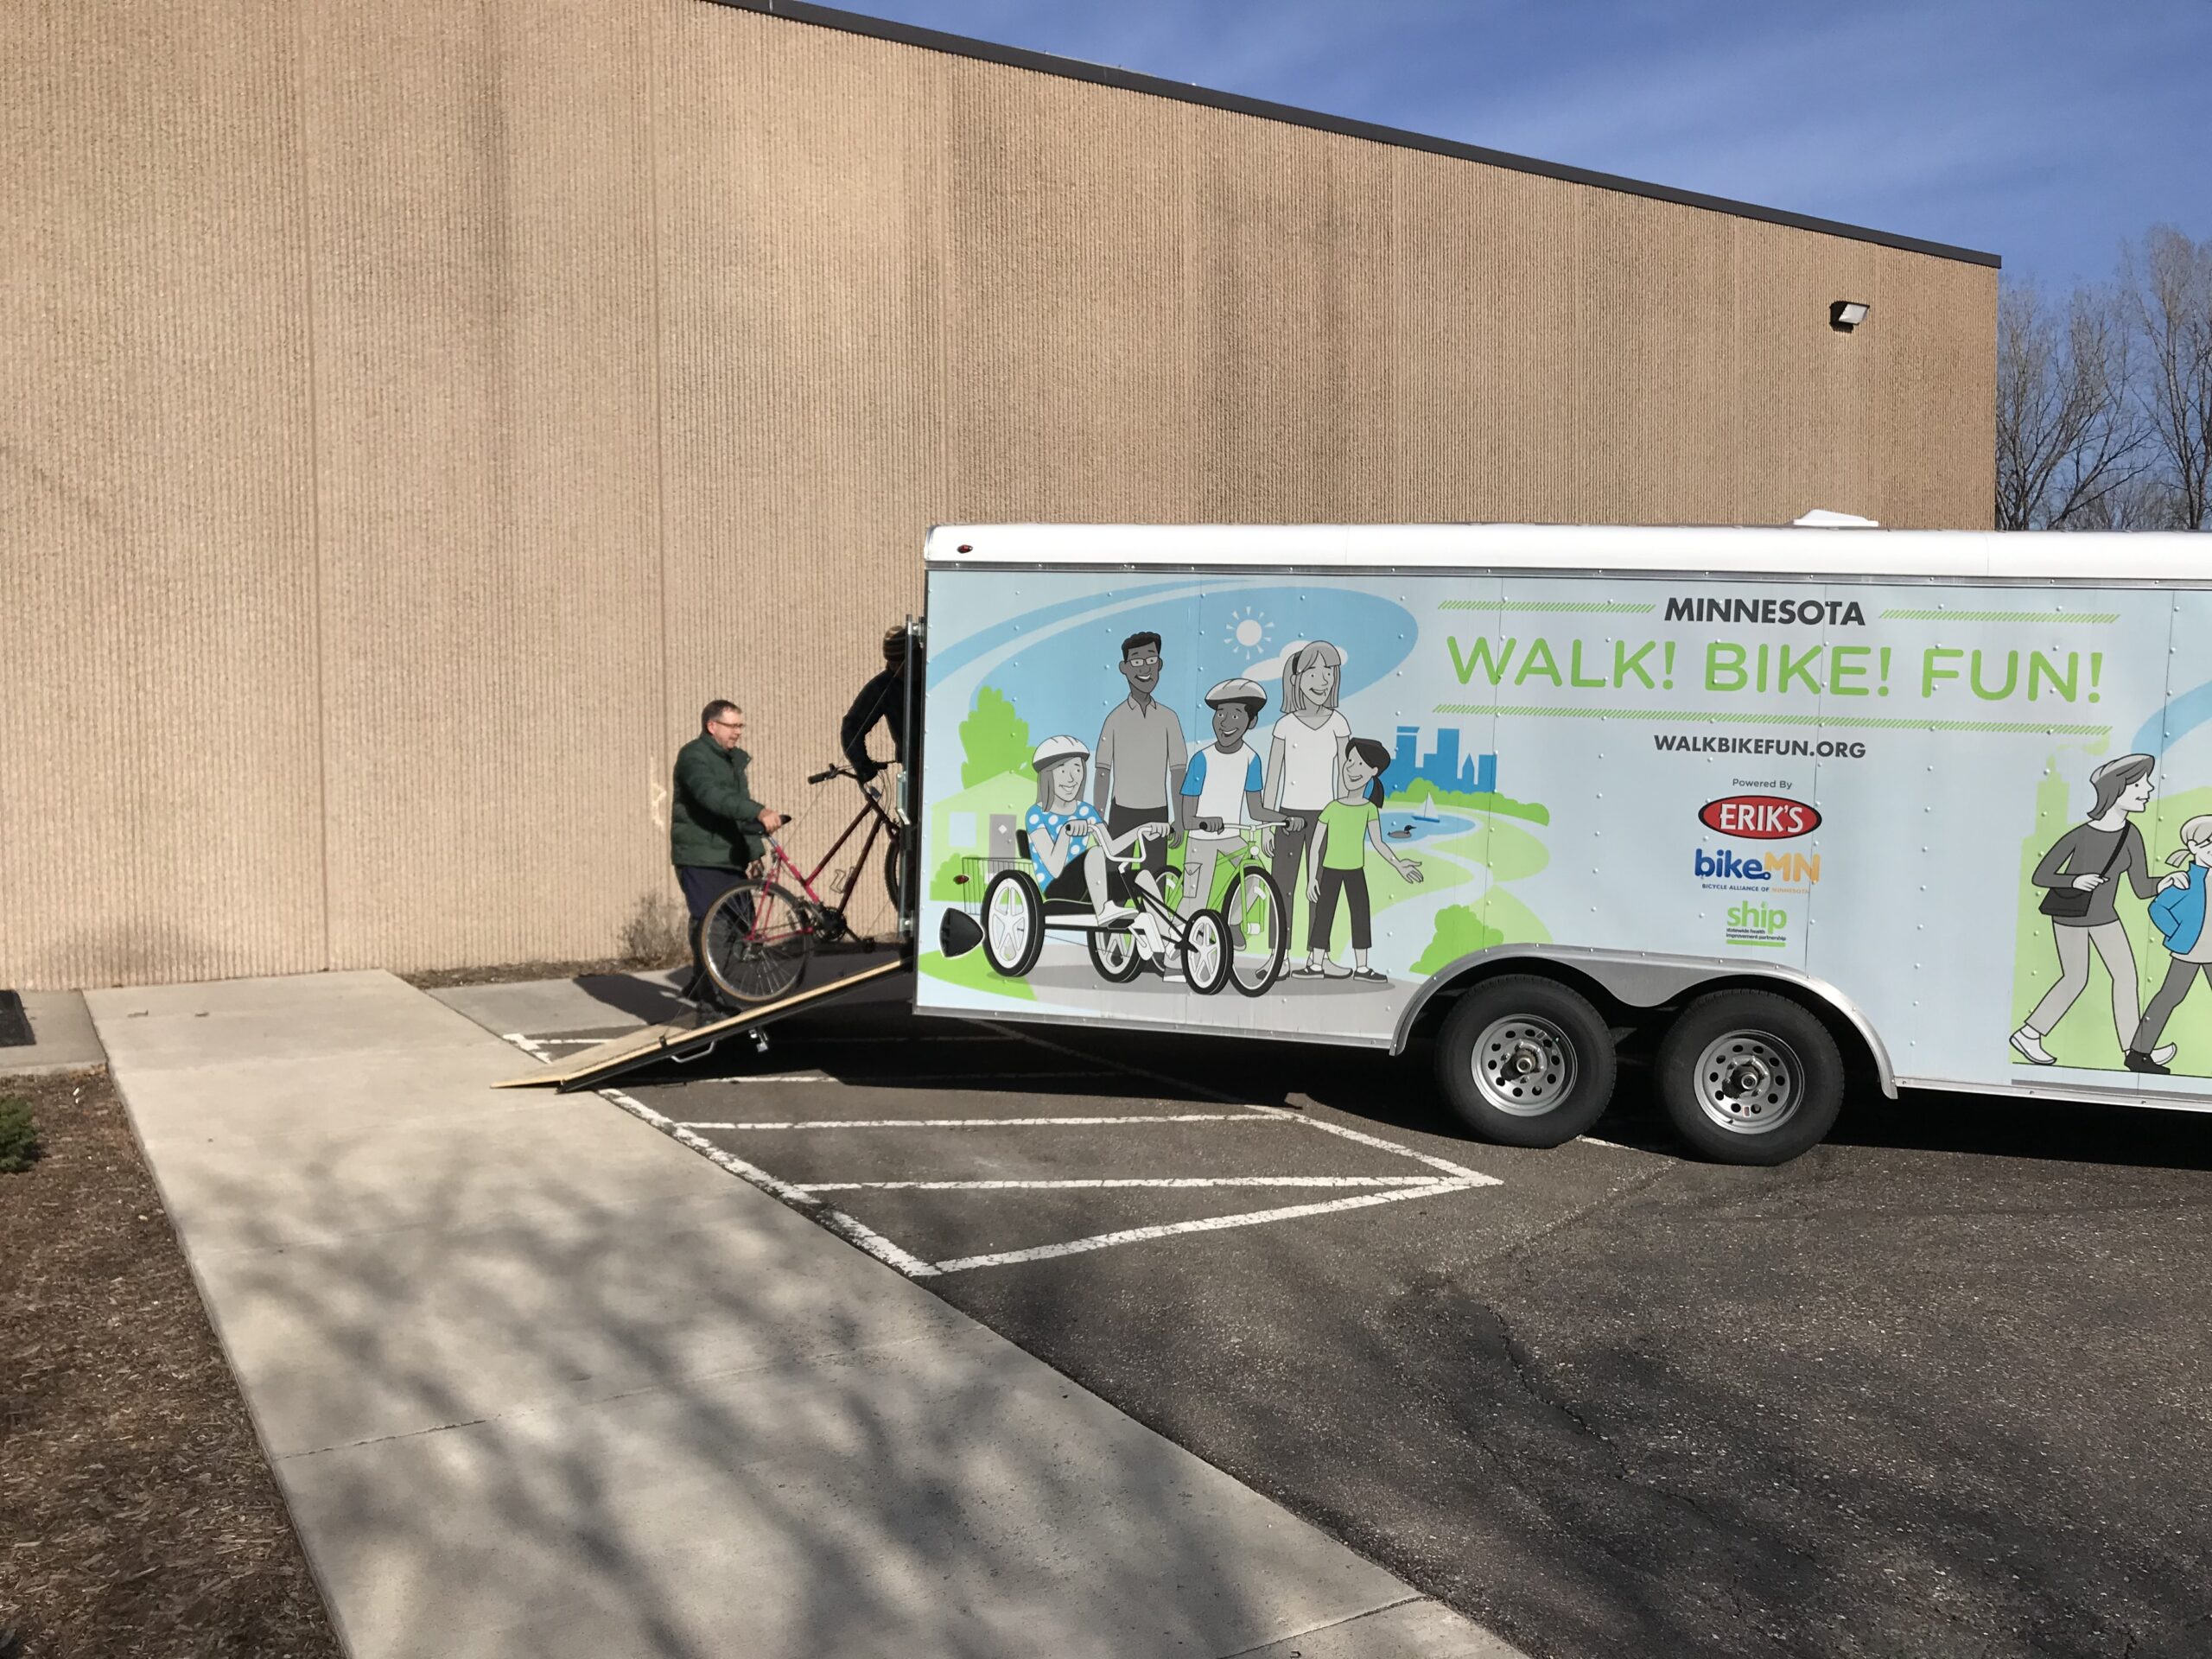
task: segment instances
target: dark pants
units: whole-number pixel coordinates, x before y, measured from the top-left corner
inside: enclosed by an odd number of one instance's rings
[[[1117,840],[1136,826],[1147,823],[1166,824],[1172,822],[1168,808],[1134,809],[1109,803],[1106,821],[1109,837]],[[1163,836],[1141,843],[1142,867],[1159,877],[1164,876],[1169,864],[1166,837]]]
[[[747,880],[744,870],[678,866],[676,870],[691,919],[690,936],[694,968],[693,982],[686,995],[701,995],[708,982],[705,966],[706,945],[701,925],[709,907],[725,891]],[[725,913],[727,926],[733,931],[749,929],[753,917],[749,896],[733,904]]]
[[[1294,814],[1304,820],[1302,827],[1294,830],[1285,823],[1274,826],[1270,874],[1289,908],[1283,919],[1287,945],[1290,942],[1292,918],[1300,913],[1312,914],[1306,898],[1307,886],[1300,879],[1301,862],[1308,858],[1319,813],[1298,810]],[[1325,950],[1325,938],[1309,925],[1309,945],[1318,940]],[[1294,809],[1282,808],[1287,813]]]
[[[2143,1014],[2131,1047],[2134,1052],[2147,1054],[2159,1045],[2164,1028],[2194,983],[2200,967],[2212,982],[2212,965],[2190,963],[2177,957],[2171,961],[2163,983]]]
[[[1329,951],[1338,893],[1343,893],[1350,907],[1352,948],[1363,952],[1372,947],[1370,895],[1363,868],[1354,870],[1336,869],[1325,865],[1318,873],[1319,887],[1309,940],[1309,949],[1325,955]]]

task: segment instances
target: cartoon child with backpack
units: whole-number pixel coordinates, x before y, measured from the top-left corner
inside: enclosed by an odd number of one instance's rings
[[[2208,878],[2212,878],[2212,817],[2200,816],[2184,822],[2180,830],[2181,847],[2167,861],[2177,868],[2164,879],[2149,908],[2152,919],[2159,929],[2171,958],[2164,981],[2145,1011],[2123,1060],[2127,1070],[2145,1075],[2169,1075],[2171,1067],[2160,1062],[2172,1052],[2158,1047],[2165,1027],[2202,972],[2212,980],[2212,927],[2208,927]]]
[[[1369,967],[1368,954],[1372,944],[1370,895],[1365,875],[1365,849],[1371,844],[1403,879],[1415,884],[1424,880],[1417,861],[1397,855],[1382,842],[1379,807],[1385,795],[1381,776],[1391,762],[1389,749],[1376,740],[1354,737],[1346,742],[1340,764],[1342,791],[1319,811],[1313,849],[1308,896],[1314,905],[1308,937],[1309,959],[1294,976],[1384,980],[1387,976]],[[1338,895],[1349,903],[1355,967],[1338,966],[1328,953]]]

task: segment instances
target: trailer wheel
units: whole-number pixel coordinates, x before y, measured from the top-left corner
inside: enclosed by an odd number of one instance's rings
[[[1023,870],[1004,870],[991,877],[982,905],[984,953],[990,968],[1002,977],[1022,978],[1034,967],[1043,947],[1045,930],[1041,893],[1033,879]]]
[[[1770,992],[1742,990],[1713,993],[1690,1004],[1669,1031],[1658,1052],[1657,1073],[1662,1102],[1677,1134],[1697,1153],[1714,1161],[1770,1166],[1794,1159],[1824,1140],[1840,1114],[1844,1083],[1843,1060],[1834,1037],[1816,1017],[1793,1001]]]
[[[1518,974],[1487,981],[1461,997],[1444,1024],[1436,1051],[1440,1085],[1446,1099],[1474,1132],[1498,1144],[1533,1147],[1554,1147],[1585,1133],[1602,1116],[1614,1090],[1617,1064],[1611,1033],[1599,1012],[1582,995],[1555,981]]]

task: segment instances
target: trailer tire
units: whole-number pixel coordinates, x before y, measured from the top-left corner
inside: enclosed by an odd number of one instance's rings
[[[1773,1166],[1800,1156],[1827,1137],[1840,1110],[1845,1076],[1843,1058],[1833,1035],[1815,1015],[1787,997],[1764,991],[1735,990],[1712,993],[1690,1004],[1666,1033],[1656,1064],[1662,1102],[1677,1134],[1694,1152],[1715,1162]]]
[[[1462,996],[1446,1018],[1435,1050],[1440,1092],[1463,1121],[1481,1137],[1499,1144],[1529,1147],[1554,1147],[1585,1133],[1601,1117],[1613,1093],[1617,1073],[1614,1045],[1605,1020],[1586,998],[1556,981],[1533,975],[1513,975],[1486,981]]]

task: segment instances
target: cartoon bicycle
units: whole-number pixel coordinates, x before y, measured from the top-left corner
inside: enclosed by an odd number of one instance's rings
[[[987,880],[981,905],[982,942],[987,963],[1001,977],[1023,978],[1035,967],[1048,936],[1083,937],[1093,967],[1108,982],[1127,983],[1144,970],[1148,959],[1165,972],[1172,961],[1193,992],[1209,996],[1230,985],[1244,996],[1260,996],[1277,980],[1288,947],[1288,914],[1281,894],[1260,858],[1257,832],[1246,830],[1235,852],[1224,855],[1230,874],[1221,906],[1201,908],[1186,918],[1178,914],[1179,872],[1170,870],[1164,882],[1147,886],[1141,880],[1146,837],[1134,838],[1124,849],[1107,855],[1114,861],[1113,903],[1103,914],[1084,899],[1049,895],[1027,865],[1035,862],[1030,831],[1015,834],[1022,863],[999,868]]]

